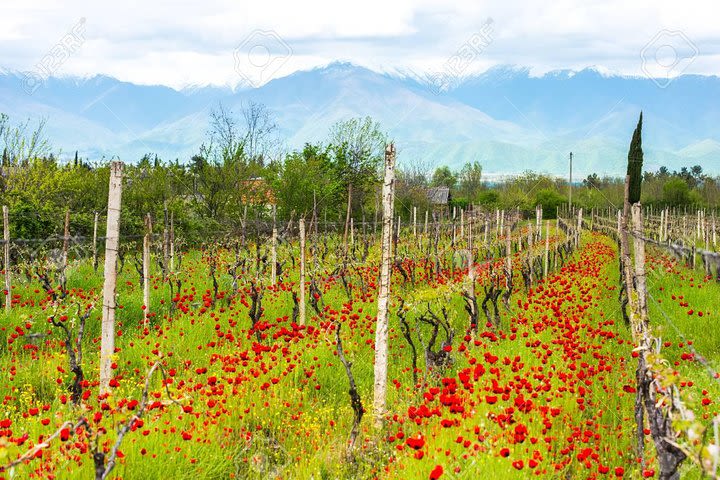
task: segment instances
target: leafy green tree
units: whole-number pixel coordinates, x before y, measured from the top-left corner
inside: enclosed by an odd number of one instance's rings
[[[666,205],[674,207],[687,205],[691,203],[691,190],[687,183],[682,178],[676,177],[666,181],[663,187],[663,199]]]
[[[479,162],[475,161],[474,162],[465,164],[461,170],[459,176],[459,195],[467,200],[471,203],[476,201],[482,188],[482,167]]]
[[[498,191],[494,190],[486,190],[479,193],[476,203],[483,206],[487,208],[493,209],[498,207],[500,202],[500,195]]]
[[[451,189],[451,190],[455,188],[458,179],[456,174],[447,166],[442,166],[437,168],[433,174],[431,183],[433,187],[447,187]]]
[[[541,205],[543,209],[543,219],[552,219],[556,218],[557,208],[567,202],[567,199],[554,189],[546,188],[538,191],[535,195],[535,203]]]
[[[294,151],[286,157],[279,170],[272,184],[278,207],[278,214],[284,218],[289,218],[293,212],[299,217],[307,217],[311,215],[314,207],[314,201],[318,206],[318,216],[320,210],[325,210],[328,206],[332,209],[337,207],[333,200],[337,193],[342,188],[333,172],[332,158],[329,147],[318,144],[306,144],[302,151]]]
[[[342,187],[341,191],[346,193],[343,203],[350,204],[352,211],[362,205],[369,193],[373,192],[379,181],[380,170],[383,163],[385,147],[387,143],[387,136],[382,130],[380,124],[368,116],[364,118],[354,118],[336,123],[331,129],[330,136],[330,142],[333,155],[333,166]]]
[[[398,169],[396,173],[395,200],[395,212],[408,220],[412,220],[412,208],[417,207],[418,221],[423,218],[425,210],[429,210],[430,206],[427,194],[428,181],[426,176],[417,169]]]

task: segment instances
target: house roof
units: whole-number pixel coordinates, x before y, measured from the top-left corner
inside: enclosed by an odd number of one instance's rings
[[[259,177],[255,177],[241,182],[240,186],[242,203],[246,203],[252,205],[270,205],[275,204],[275,195],[270,186],[265,179]]]
[[[447,205],[449,202],[449,198],[450,192],[448,187],[434,187],[427,190],[427,198],[431,204],[443,205]]]

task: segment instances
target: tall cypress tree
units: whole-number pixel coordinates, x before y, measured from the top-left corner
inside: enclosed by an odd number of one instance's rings
[[[631,205],[640,201],[642,176],[643,153],[642,146],[642,124],[643,116],[641,111],[638,123],[633,135],[629,150],[628,157],[627,175],[629,176],[629,196],[628,200]]]

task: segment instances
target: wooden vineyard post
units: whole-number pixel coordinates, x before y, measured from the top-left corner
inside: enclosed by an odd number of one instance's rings
[[[350,245],[353,246],[354,244],[354,219],[352,216],[350,219]]]
[[[582,231],[583,215],[583,210],[581,207],[578,211],[577,228],[576,234],[575,237],[575,243],[576,249],[579,245],[581,232]]]
[[[175,250],[174,222],[174,212],[170,212],[170,244],[169,248],[170,252],[169,251],[170,257],[170,272],[172,273],[174,272]]]
[[[375,235],[377,230],[378,217],[379,209],[379,204],[380,202],[379,195],[375,194],[375,208],[374,212],[373,231],[373,235]],[[376,191],[376,193],[380,193],[377,190]]]
[[[645,241],[643,235],[643,221],[641,205],[637,203],[632,205],[631,210],[633,229],[633,233],[635,272],[635,286],[637,293],[638,309],[643,334],[644,334],[648,318],[646,280],[645,265]]]
[[[62,262],[63,272],[66,270],[68,261],[69,239],[70,234],[69,233],[70,211],[66,208],[64,224],[63,249]]]
[[[310,223],[309,230],[310,235],[314,235],[317,236],[317,220],[318,222],[317,213],[317,200],[316,191],[317,190],[313,189],[313,203],[312,214],[310,219]],[[276,218],[276,205],[273,205],[273,221],[275,224]]]
[[[705,212],[703,212],[703,238],[705,251],[709,249],[709,233],[708,222],[705,215]]]
[[[544,255],[544,259],[543,278],[546,278],[548,274],[549,258],[549,250],[550,228],[550,221],[546,220],[545,248]]]
[[[658,241],[662,242],[663,240],[663,230],[665,214],[665,209],[662,209],[660,213],[660,222],[658,236]]]
[[[416,237],[417,237],[417,207],[413,206],[413,236]]]
[[[93,238],[93,247],[92,245],[93,253],[93,267],[96,273],[98,268],[97,245],[97,235],[99,215],[96,211],[94,215]]]
[[[512,244],[511,229],[509,225],[506,229],[505,245],[506,249],[505,266],[505,277],[506,291],[503,296],[503,300],[507,308],[509,308],[509,301],[512,294],[513,285],[512,270]]]
[[[277,270],[277,237],[276,214],[276,206],[273,206],[273,224],[272,228],[271,249],[271,284],[274,285],[276,284]]]
[[[468,253],[467,257],[468,261],[468,284],[467,293],[469,301],[468,306],[471,319],[473,323],[471,326],[474,332],[477,332],[479,326],[479,322],[477,308],[477,302],[475,292],[475,280],[476,274],[474,265],[475,261],[473,247],[472,216],[468,220],[468,226],[469,232],[467,241]]]
[[[560,222],[560,218],[559,207],[556,207],[556,230],[559,231],[560,227],[559,228]]]
[[[464,238],[464,209],[461,208],[460,211],[460,234],[461,242]]]
[[[11,309],[11,301],[12,297],[11,288],[10,255],[10,243],[9,220],[9,210],[7,206],[3,206],[3,218],[4,258],[5,280],[5,309],[7,314],[9,314]]]
[[[428,235],[428,231],[429,215],[429,211],[427,210],[426,209],[425,214],[424,231],[424,235]]]
[[[152,226],[151,215],[148,213],[145,218],[145,234],[143,238],[143,302],[144,306],[143,325],[146,326],[147,324],[150,312],[150,266]]]
[[[453,247],[456,243],[456,231],[455,218],[454,215],[451,224],[452,243]]]
[[[300,272],[299,285],[300,289],[299,296],[299,325],[305,325],[305,319],[306,315],[305,306],[305,257],[305,222],[304,218],[299,219],[300,265]]]
[[[108,203],[105,263],[103,295],[102,323],[100,365],[100,393],[109,393],[109,385],[112,375],[112,359],[115,348],[115,315],[116,301],[115,297],[117,274],[116,270],[119,242],[120,212],[121,207],[123,162],[111,162]]]
[[[163,238],[162,248],[163,260],[163,274],[164,280],[167,276],[169,265],[169,217],[167,205],[167,200],[164,203],[164,215]]]
[[[343,238],[343,244],[345,248],[345,251],[347,251],[347,245],[348,229],[349,229],[352,205],[352,183],[349,183],[348,188],[348,198],[346,216]]]
[[[377,305],[378,310],[376,325],[374,378],[374,424],[377,429],[382,428],[386,407],[386,400],[388,348],[388,332],[392,245],[391,240],[393,228],[393,215],[395,180],[395,164],[396,152],[395,147],[392,143],[385,149],[385,170],[382,191],[382,201],[383,215],[381,247],[381,263],[379,289]]]
[[[530,226],[527,239],[528,243],[528,255],[527,255],[529,266],[529,271],[531,284],[532,280],[535,276],[534,267],[532,257],[533,251],[532,253],[534,242],[534,234],[532,226]]]
[[[401,227],[401,218],[399,215],[397,218],[397,227],[395,239],[394,248],[394,253],[396,253],[398,244],[400,239]]]

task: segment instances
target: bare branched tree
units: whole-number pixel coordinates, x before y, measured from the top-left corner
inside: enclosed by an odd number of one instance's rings
[[[278,128],[269,110],[264,104],[251,101],[242,104],[242,116],[244,120],[244,124],[245,132],[242,138],[244,150],[250,161],[258,162],[260,165],[264,163],[277,139],[274,138]]]

